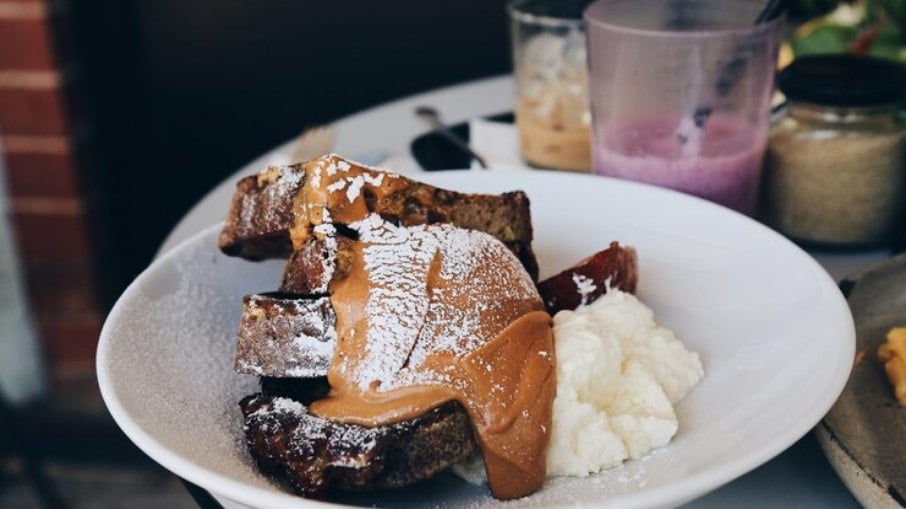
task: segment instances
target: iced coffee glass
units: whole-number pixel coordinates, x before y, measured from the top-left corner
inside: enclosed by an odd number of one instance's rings
[[[521,155],[526,162],[537,167],[579,171],[590,171],[590,135],[591,117],[589,113],[586,44],[582,18],[583,9],[590,2],[575,0],[514,0],[508,4],[511,27],[513,58],[517,92],[516,117]]]
[[[697,195],[750,215],[756,206],[763,154],[766,144],[777,51],[781,40],[782,18],[755,25],[764,0],[597,0],[585,10],[589,53],[590,99],[593,118],[593,168],[598,174],[650,183]]]

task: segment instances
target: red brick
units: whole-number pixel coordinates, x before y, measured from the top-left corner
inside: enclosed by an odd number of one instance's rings
[[[0,69],[0,88],[56,88],[60,87],[62,80],[62,75],[57,70],[33,70],[11,69]]]
[[[52,69],[55,65],[50,36],[50,27],[46,17],[12,16],[0,16],[0,69]]]
[[[95,357],[102,321],[94,315],[81,318],[39,320],[36,325],[39,332],[39,337],[53,388],[71,397],[86,393],[84,389],[89,389],[89,393],[96,393],[96,388],[91,390],[91,385],[96,383]]]
[[[89,265],[59,264],[57,265],[31,266],[24,267],[24,275],[25,291],[32,315],[38,320],[71,319],[97,315],[97,299],[96,276]]]
[[[46,16],[48,9],[47,1],[43,0],[2,0],[0,3],[0,18],[40,18]]]
[[[12,134],[39,135],[61,135],[67,133],[67,115],[60,88],[56,87],[0,87],[0,126],[4,133]]]
[[[12,220],[20,259],[25,266],[40,266],[59,263],[80,265],[91,259],[91,244],[85,217],[82,211],[74,209],[79,202],[66,199],[24,200],[11,202]]]
[[[13,197],[40,196],[40,197],[77,198],[80,192],[77,175],[72,156],[67,153],[50,153],[13,152],[5,154],[5,164],[8,194]]]
[[[39,136],[17,135],[1,135],[0,140],[3,145],[4,154],[19,153],[67,154],[71,153],[71,144],[68,137],[58,136]]]
[[[54,372],[57,368],[72,367],[76,365],[93,364],[101,327],[101,320],[94,315],[78,319],[60,320],[56,319],[41,321],[37,323],[44,349],[45,357]]]

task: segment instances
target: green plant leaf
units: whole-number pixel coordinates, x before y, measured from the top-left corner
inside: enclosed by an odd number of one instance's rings
[[[849,42],[856,36],[857,32],[856,28],[833,25],[825,25],[815,29],[805,36],[793,37],[790,43],[795,56],[847,52]]]

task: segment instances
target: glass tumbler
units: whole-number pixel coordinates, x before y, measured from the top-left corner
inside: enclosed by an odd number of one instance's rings
[[[764,2],[759,0],[598,0],[587,8],[584,15],[588,35],[590,98],[593,121],[593,168],[597,174],[645,182],[693,194],[750,215],[754,214],[770,119],[770,107],[778,49],[782,38],[782,17],[755,25]]]
[[[582,12],[590,0],[513,0],[508,5],[511,26],[512,48],[517,100],[516,118],[521,156],[529,164],[537,167],[590,172],[591,160],[590,136],[591,118],[589,111],[586,42],[582,18]]]

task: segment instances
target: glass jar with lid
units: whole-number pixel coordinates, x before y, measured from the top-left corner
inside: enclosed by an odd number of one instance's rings
[[[824,55],[799,58],[782,71],[777,83],[787,100],[786,112],[772,127],[765,160],[761,205],[763,221],[794,240],[814,245],[849,247],[872,247],[884,245],[906,225],[903,220],[906,209],[906,116],[904,106],[906,95],[906,67],[894,61],[851,55]]]

